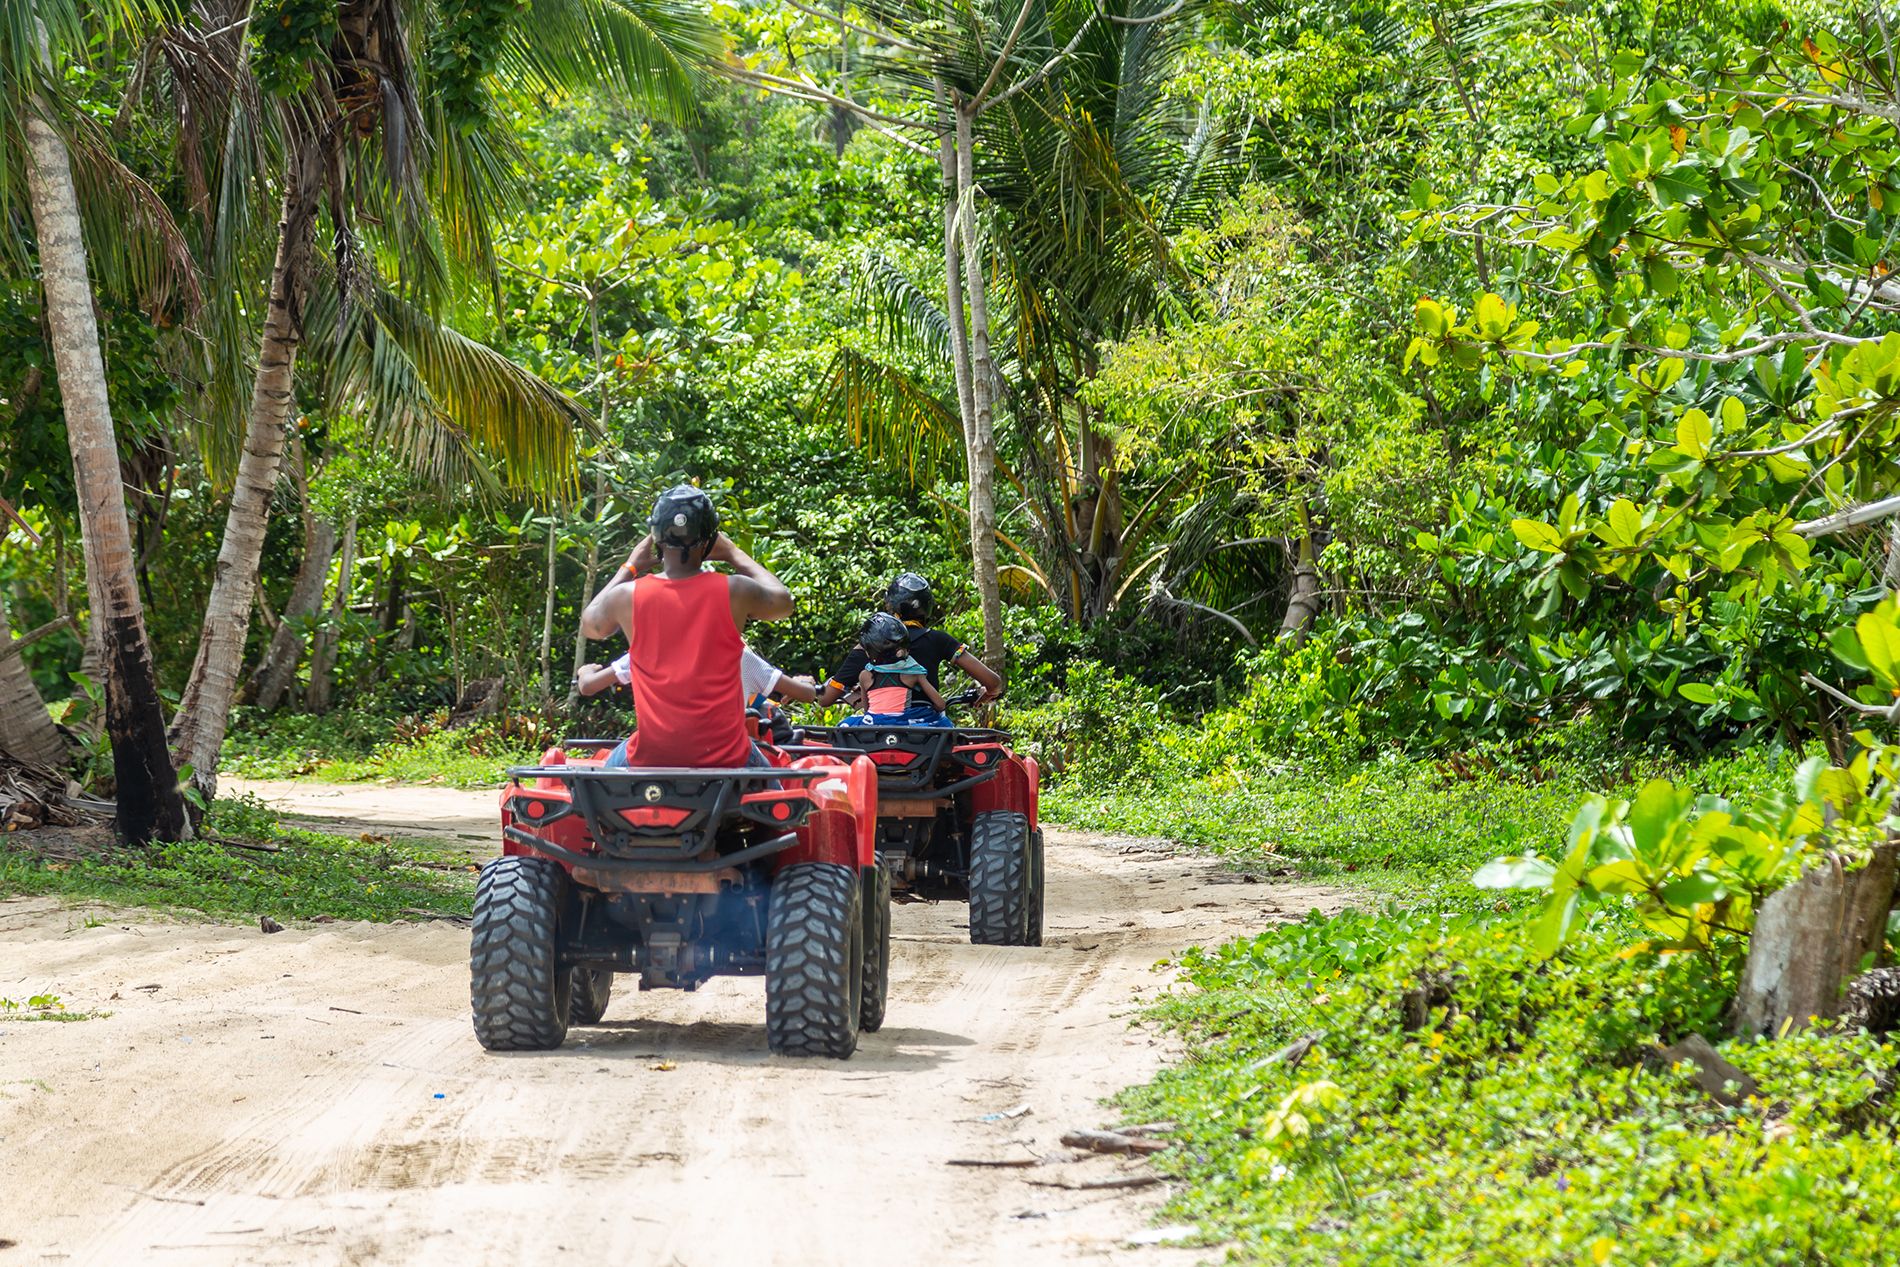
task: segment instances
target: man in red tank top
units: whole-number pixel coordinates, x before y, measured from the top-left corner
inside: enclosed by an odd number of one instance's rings
[[[717,513],[704,491],[684,484],[661,495],[649,520],[650,533],[581,614],[582,633],[599,640],[621,631],[627,639],[638,730],[609,757],[609,766],[736,768],[748,765],[753,752],[740,701],[741,630],[749,619],[778,621],[790,616],[794,607],[789,589],[719,531]],[[731,565],[732,575],[704,570],[709,561]]]

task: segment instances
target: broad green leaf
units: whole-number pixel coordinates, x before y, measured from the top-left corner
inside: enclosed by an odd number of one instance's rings
[[[1514,535],[1521,544],[1533,550],[1545,553],[1558,554],[1563,553],[1563,539],[1554,527],[1535,520],[1518,518],[1512,520],[1511,527]]]
[[[1852,668],[1862,672],[1870,671],[1871,665],[1854,630],[1845,625],[1830,629],[1827,636],[1830,647],[1837,659]]]
[[[1619,544],[1632,545],[1639,541],[1644,529],[1642,516],[1632,501],[1622,498],[1613,503],[1608,513],[1607,522],[1617,537]]]
[[[1855,624],[1855,631],[1868,666],[1880,684],[1885,687],[1900,685],[1900,630],[1883,608],[1860,615]]]
[[[1496,858],[1482,867],[1472,876],[1471,883],[1476,887],[1488,889],[1543,889],[1549,887],[1556,872],[1555,864],[1533,853],[1520,856]]]
[[[1687,805],[1687,796],[1666,779],[1651,779],[1642,788],[1632,803],[1628,819],[1633,843],[1639,857],[1653,862],[1660,859],[1662,849]]]
[[[1659,891],[1659,896],[1670,907],[1684,909],[1718,901],[1728,893],[1727,886],[1720,876],[1706,871],[1696,871],[1663,885]]]
[[[1704,683],[1690,682],[1679,686],[1678,691],[1681,696],[1693,702],[1704,705],[1711,705],[1717,702],[1718,695],[1712,687]]]
[[[1713,440],[1713,426],[1707,414],[1699,408],[1691,408],[1683,413],[1678,419],[1676,431],[1677,440],[1676,451],[1698,460],[1706,458]]]
[[[1563,944],[1575,927],[1579,896],[1575,891],[1559,896],[1553,896],[1531,928],[1532,947],[1541,958],[1548,958]]]

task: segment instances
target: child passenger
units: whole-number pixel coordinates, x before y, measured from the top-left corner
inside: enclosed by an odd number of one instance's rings
[[[910,654],[910,632],[904,622],[893,615],[881,612],[871,616],[862,629],[859,642],[867,662],[857,678],[864,711],[842,722],[848,726],[914,726],[951,727],[942,696],[931,683],[925,667]]]

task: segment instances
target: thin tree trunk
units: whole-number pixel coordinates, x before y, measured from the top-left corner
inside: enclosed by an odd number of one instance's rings
[[[0,754],[54,771],[63,771],[68,763],[66,746],[35,686],[24,655],[14,654],[0,658]],[[0,596],[0,649],[9,647],[14,641],[2,593]]]
[[[582,606],[592,597],[599,570],[601,536],[609,486],[604,471],[598,471],[594,490],[595,508],[595,519],[583,566],[583,583],[580,590]],[[566,697],[566,708],[570,713],[579,706],[581,699],[578,682],[579,671],[586,660],[588,640],[577,623],[570,688]],[[602,410],[603,422],[608,408],[603,402]]]
[[[553,626],[556,603],[555,581],[558,540],[557,528],[551,507],[547,524],[548,542],[545,565],[545,595],[542,633],[540,647],[540,697],[542,714],[547,714],[551,708],[553,696],[552,665]]]
[[[267,713],[278,708],[292,685],[305,649],[310,619],[320,612],[330,566],[334,559],[337,535],[334,525],[306,508],[304,519],[304,554],[281,620],[257,672],[256,706]]]
[[[319,146],[307,139],[296,146],[287,180],[258,365],[246,433],[197,654],[171,735],[180,762],[193,766],[193,782],[208,799],[215,791],[220,754],[239,680],[268,519],[294,400],[294,373],[303,333],[303,307],[307,294],[321,170]]]
[[[1007,669],[996,556],[996,515],[993,495],[996,458],[993,409],[993,379],[986,291],[975,221],[972,118],[971,105],[960,100],[956,104],[956,157],[959,215],[966,289],[971,321],[970,364],[972,419],[968,445],[970,526],[974,573],[982,611],[986,662],[1001,672]]]
[[[960,419],[967,452],[974,423],[974,409],[961,250],[958,223],[958,174],[955,132],[945,87],[940,77],[936,80],[936,96],[941,133],[939,151],[943,198],[943,231],[947,310],[949,321],[954,380],[958,397]]]
[[[316,715],[329,712],[332,702],[333,680],[341,623],[349,607],[356,553],[357,521],[353,514],[343,528],[338,567],[338,581],[329,616],[317,632],[313,644],[309,689],[305,697],[305,710]]]
[[[157,677],[144,624],[115,432],[110,412],[77,201],[67,147],[36,105],[25,117],[28,183],[39,249],[45,305],[74,468],[93,628],[99,632],[106,654],[106,724],[114,756],[118,833],[129,843],[183,839],[189,825],[167,743]]]
[[[1300,507],[1301,531],[1298,537],[1287,607],[1283,617],[1278,638],[1296,646],[1302,642],[1316,620],[1321,608],[1320,578],[1316,562],[1311,518],[1303,500]]]

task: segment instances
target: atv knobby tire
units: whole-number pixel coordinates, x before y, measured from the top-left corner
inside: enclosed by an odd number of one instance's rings
[[[766,930],[766,1011],[768,1044],[773,1052],[784,1055],[847,1058],[855,1050],[860,1030],[865,948],[861,885],[857,868],[835,863],[797,863],[782,868],[773,880]]]
[[[570,1022],[577,1025],[597,1025],[604,1016],[610,1001],[614,976],[613,970],[606,968],[582,967],[574,967],[571,989]]]
[[[890,874],[881,863],[863,870],[863,920],[865,931],[860,1026],[862,1032],[877,1032],[885,1017],[890,975],[891,888]]]
[[[971,829],[969,887],[970,940],[973,944],[1015,946],[1029,944],[1031,885],[1031,843],[1027,816],[1019,812],[991,811],[976,815]]]
[[[1045,869],[1044,854],[1044,835],[1039,827],[1031,833],[1029,866],[1030,896],[1027,909],[1027,926],[1025,944],[1031,946],[1041,946],[1043,942],[1043,922],[1045,895],[1044,878]]]
[[[559,966],[560,923],[568,882],[565,872],[547,859],[506,856],[487,865],[480,874],[473,912],[471,946],[471,1003],[475,1033],[483,1048],[492,1051],[551,1050],[562,1045],[569,1023],[573,972]]]

